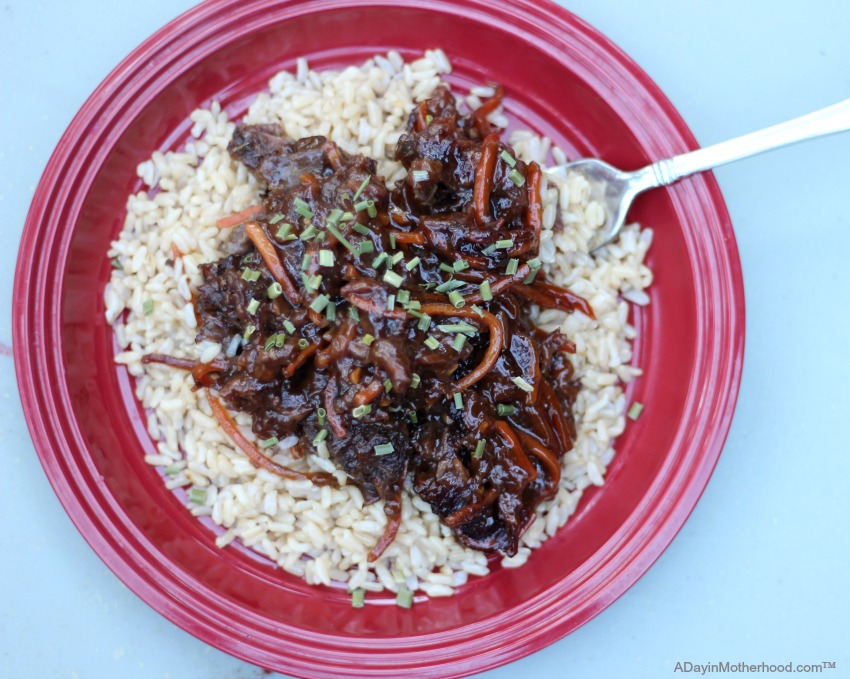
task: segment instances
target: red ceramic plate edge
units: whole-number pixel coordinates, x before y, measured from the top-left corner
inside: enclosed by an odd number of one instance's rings
[[[144,66],[157,53],[168,65],[155,75],[198,59],[219,45],[207,37],[241,15],[252,19],[261,4],[224,0],[196,7],[168,24],[128,56],[101,84],[79,112],[60,141],[45,170],[28,216],[20,248],[13,295],[15,363],[24,411],[41,463],[65,510],[92,548],[123,582],[160,613],[199,638],[248,661],[302,676],[357,674],[358,653],[333,639],[300,639],[301,652],[288,656],[285,666],[271,639],[241,641],[228,634],[226,613],[213,592],[200,589],[192,582],[165,579],[162,555],[122,518],[120,510],[107,496],[94,468],[74,467],[62,453],[73,446],[86,453],[72,418],[66,390],[48,377],[64,375],[60,353],[51,353],[50,338],[59,336],[61,290],[69,238],[59,237],[59,247],[46,253],[40,248],[46,232],[52,237],[61,223],[74,223],[74,204],[67,213],[66,198],[76,189],[90,185],[93,175],[91,166],[71,184],[58,181],[67,162],[97,125],[99,111],[133,108],[131,93],[147,76]],[[491,668],[522,657],[566,635],[609,605],[640,577],[668,545],[692,511],[716,463],[730,425],[740,381],[744,335],[743,286],[733,232],[718,186],[710,174],[670,189],[679,213],[692,200],[711,205],[709,257],[695,235],[688,236],[689,253],[705,267],[706,275],[697,292],[703,300],[726,311],[721,337],[710,337],[700,363],[706,381],[691,393],[691,401],[704,402],[706,393],[717,397],[680,436],[700,448],[689,465],[660,473],[658,483],[633,515],[636,520],[661,501],[667,510],[654,521],[633,527],[589,580],[586,599],[566,613],[555,590],[486,626],[488,634],[475,636],[453,633],[427,636],[431,651],[419,653],[388,643],[382,666],[370,666],[371,672],[389,675],[404,669],[442,676],[458,676]],[[497,13],[543,32],[565,27],[614,60],[644,89],[652,115],[643,117],[647,130],[675,131],[678,136],[654,149],[651,133],[643,139],[649,153],[670,153],[697,146],[689,130],[664,95],[622,51],[581,21],[554,4],[542,8],[525,0],[510,0],[495,7],[476,0],[433,4],[434,11],[459,7],[486,22]],[[313,11],[342,4],[385,5],[385,0],[351,3],[321,0],[288,6],[291,11]],[[678,483],[661,498],[661,484],[670,472]],[[434,657],[434,644],[441,641],[455,652]],[[120,136],[120,121],[104,135],[113,140]],[[192,51],[193,40],[205,45]],[[413,0],[391,3],[417,5]]]

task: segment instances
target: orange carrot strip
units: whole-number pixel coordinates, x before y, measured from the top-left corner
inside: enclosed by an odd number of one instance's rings
[[[389,233],[395,237],[396,243],[403,244],[425,245],[425,238],[423,234],[415,232],[390,231]]]
[[[250,207],[242,211],[220,219],[216,221],[216,226],[221,229],[234,227],[245,222],[263,212],[265,208],[261,205]]]
[[[283,369],[282,374],[284,378],[291,378],[300,367],[304,365],[309,358],[316,353],[319,345],[318,344],[312,344],[303,349],[293,361]]]
[[[492,184],[498,146],[498,134],[493,134],[484,139],[480,158],[475,170],[473,192],[474,214],[477,226],[483,226],[490,218],[489,200]]]
[[[352,402],[354,406],[368,405],[384,392],[384,383],[375,375],[372,380],[363,388],[357,392],[353,398]]]
[[[541,281],[534,281],[532,285],[518,284],[514,286],[514,291],[531,302],[543,308],[556,309],[567,311],[579,310],[592,319],[596,318],[590,305],[585,299],[565,288]]]
[[[262,227],[258,222],[249,222],[245,228],[245,232],[260,253],[268,269],[277,282],[282,286],[284,294],[289,302],[293,305],[297,305],[301,299],[298,293],[281,262],[275,247]]]
[[[526,223],[535,235],[535,241],[539,242],[542,227],[543,215],[543,209],[541,196],[542,172],[539,165],[535,162],[531,162],[528,166],[526,180],[528,200],[528,205],[526,213]]]
[[[383,534],[370,551],[368,557],[368,562],[374,562],[382,555],[385,550],[393,541],[399,529],[401,521],[401,498],[399,492],[399,498],[386,502],[385,507],[385,512],[387,516],[387,525]]]

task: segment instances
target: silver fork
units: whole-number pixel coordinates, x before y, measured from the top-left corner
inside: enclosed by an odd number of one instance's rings
[[[584,159],[547,169],[547,175],[565,178],[570,174],[584,175],[590,186],[590,197],[601,204],[605,211],[605,223],[591,243],[591,251],[598,249],[616,238],[623,226],[627,212],[635,196],[646,190],[670,184],[688,175],[794,143],[834,133],[850,130],[850,98],[841,102],[797,118],[731,140],[659,161],[636,171],[625,172],[597,159]]]

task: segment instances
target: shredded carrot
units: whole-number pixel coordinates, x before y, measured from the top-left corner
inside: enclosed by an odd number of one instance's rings
[[[482,511],[491,505],[499,497],[499,492],[495,489],[490,489],[482,498],[443,518],[443,522],[451,528],[467,523],[476,517]]]
[[[260,214],[264,211],[264,207],[261,205],[250,207],[244,210],[226,217],[217,220],[216,225],[219,228],[223,229],[237,226]]]
[[[589,303],[582,297],[564,288],[547,283],[543,281],[536,280],[530,285],[520,284],[514,285],[514,290],[529,301],[543,308],[564,310],[569,311],[579,310],[590,318],[595,320],[595,315]]]
[[[514,275],[495,278],[491,280],[490,287],[492,296],[494,297],[503,293],[516,284],[523,280],[529,274],[530,270],[529,266],[525,263],[518,267],[517,271]],[[464,296],[465,301],[470,304],[478,303],[482,301],[480,290]]]
[[[293,361],[283,369],[282,374],[286,379],[291,378],[300,367],[304,365],[309,358],[316,353],[319,345],[317,344],[312,344],[303,349]]]
[[[343,166],[344,162],[338,146],[333,141],[326,141],[322,148],[326,156],[331,167],[335,171],[339,171]]]
[[[336,479],[330,474],[322,472],[310,473],[299,472],[274,462],[255,447],[240,431],[222,404],[211,392],[207,391],[208,400],[214,416],[225,432],[248,457],[254,466],[265,469],[284,478],[295,480],[309,480],[320,486],[328,485],[338,487]]]
[[[560,480],[561,472],[561,466],[560,462],[550,450],[534,437],[520,430],[519,435],[525,448],[540,461],[546,471],[549,478],[550,494],[556,489]]]
[[[474,175],[473,195],[474,213],[475,221],[478,226],[484,226],[490,219],[489,199],[492,185],[498,146],[498,134],[492,134],[484,139],[480,157]]]
[[[423,234],[416,232],[391,231],[388,233],[395,237],[395,242],[401,244],[407,244],[424,245],[426,241]]]
[[[482,104],[472,113],[472,117],[475,119],[476,125],[481,132],[481,124],[486,125],[486,131],[489,131],[490,126],[486,119],[502,102],[504,92],[501,85],[496,85],[494,95]]]
[[[387,516],[387,525],[384,532],[377,542],[370,551],[368,557],[368,562],[374,562],[379,558],[394,539],[400,526],[401,520],[401,499],[399,491],[399,497],[385,503],[385,512]]]
[[[172,254],[175,261],[183,256],[183,254],[176,245],[172,242],[171,247]]]
[[[334,406],[334,400],[337,394],[337,386],[336,379],[332,378],[327,384],[323,392],[327,421],[335,436],[340,439],[347,438],[347,431],[340,418]]]
[[[508,444],[509,449],[512,451],[514,460],[528,475],[527,483],[531,483],[535,481],[538,475],[536,469],[531,463],[526,454],[522,445],[514,431],[506,421],[502,420],[498,420],[493,424],[502,437]]]
[[[262,226],[257,222],[249,222],[245,228],[245,232],[260,253],[267,267],[274,278],[280,284],[287,299],[293,305],[298,305],[300,297],[295,287],[283,266],[274,245],[269,238]]]
[[[535,236],[534,244],[539,243],[542,228],[543,214],[543,209],[541,196],[542,174],[540,166],[535,162],[531,162],[528,166],[526,181],[528,201],[528,205],[526,213],[526,223],[533,232]]]
[[[376,374],[371,381],[356,393],[352,400],[353,406],[369,405],[384,392],[384,387],[383,382]]]

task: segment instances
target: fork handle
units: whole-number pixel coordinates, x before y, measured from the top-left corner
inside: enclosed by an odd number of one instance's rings
[[[645,169],[647,175],[654,186],[665,186],[683,177],[721,165],[798,142],[844,131],[850,130],[850,98],[838,103],[780,124],[733,139],[654,163]]]

